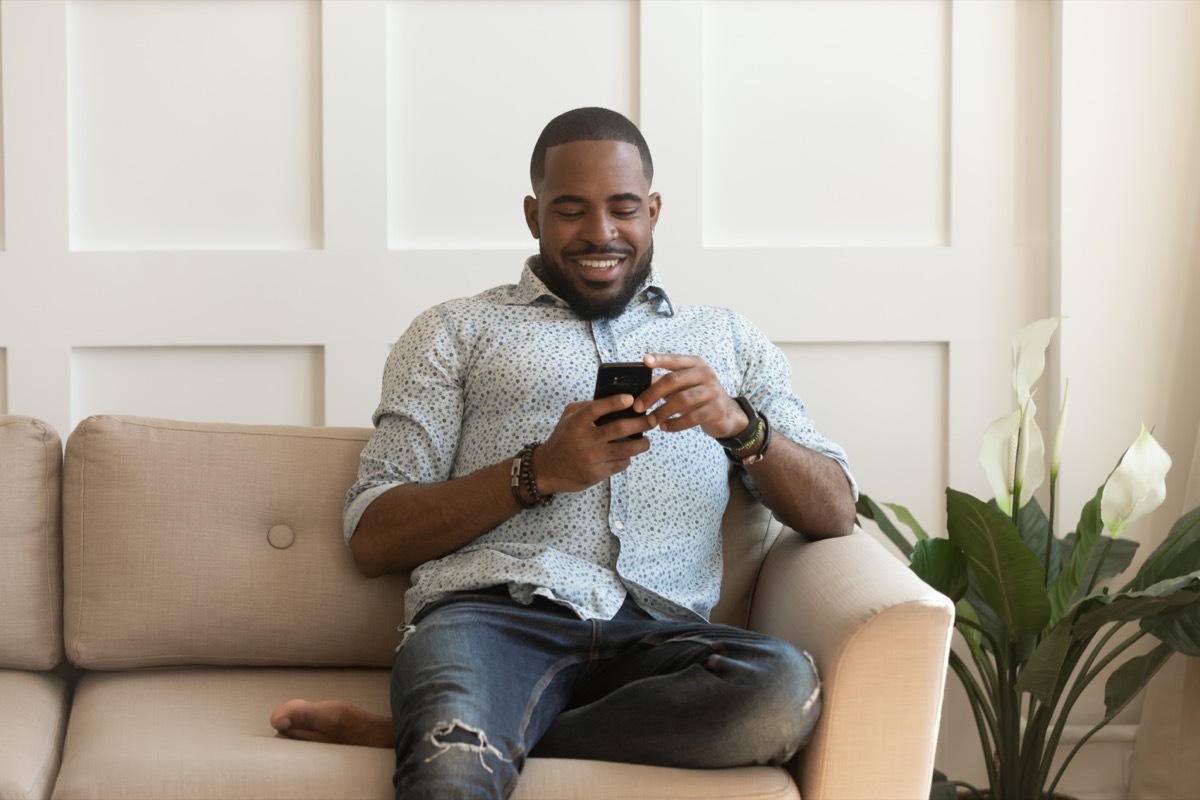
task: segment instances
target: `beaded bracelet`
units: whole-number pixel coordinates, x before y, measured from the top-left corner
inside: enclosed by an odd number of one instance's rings
[[[540,506],[545,506],[552,502],[554,495],[541,495],[538,491],[532,468],[532,459],[533,451],[542,443],[537,442],[524,445],[513,461],[510,470],[511,479],[510,488],[515,499],[524,510]],[[529,496],[534,499],[530,502],[526,502],[521,492],[523,486]]]

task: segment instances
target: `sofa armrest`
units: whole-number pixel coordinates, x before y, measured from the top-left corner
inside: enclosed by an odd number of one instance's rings
[[[790,766],[805,800],[927,799],[929,793],[953,624],[953,604],[922,581],[880,543],[861,531],[836,539],[810,541],[786,528],[766,557],[752,601],[749,627],[790,641],[813,655],[822,679],[823,712],[812,739]]]

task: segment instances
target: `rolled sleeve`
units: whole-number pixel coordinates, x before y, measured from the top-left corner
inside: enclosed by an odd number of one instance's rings
[[[847,479],[853,497],[857,502],[859,490],[843,448],[820,433],[807,413],[804,403],[793,390],[790,364],[782,351],[746,319],[731,311],[731,322],[735,339],[739,343],[746,366],[741,391],[754,408],[762,412],[768,419],[775,435],[783,435],[795,443],[833,459],[841,468]],[[758,492],[748,474],[743,469],[742,477],[748,488],[758,497]]]

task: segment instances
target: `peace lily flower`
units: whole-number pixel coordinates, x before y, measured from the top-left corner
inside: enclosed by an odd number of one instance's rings
[[[1162,503],[1166,496],[1165,477],[1172,464],[1170,456],[1157,442],[1143,424],[1139,436],[1126,452],[1103,488],[1101,500],[1101,520],[1114,538],[1118,537],[1133,521],[1153,511]]]
[[[1013,357],[1013,384],[1019,408],[1024,408],[1031,395],[1032,386],[1041,377],[1045,364],[1045,351],[1062,317],[1051,317],[1031,323],[1020,330],[1012,340]]]
[[[1064,384],[1063,398],[1052,447],[1050,466],[1050,477],[1052,486],[1056,482],[1059,471],[1066,418],[1068,410],[1069,392],[1069,379]]]
[[[994,421],[985,431],[979,457],[999,508],[1008,516],[1012,515],[1014,494],[1019,493],[1018,508],[1028,503],[1045,478],[1043,437],[1036,421],[1036,407],[1031,395],[1023,407]]]

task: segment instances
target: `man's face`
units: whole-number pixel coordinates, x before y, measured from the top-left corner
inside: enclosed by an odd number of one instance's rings
[[[617,141],[580,141],[555,146],[546,150],[545,175],[536,197],[525,198],[525,216],[532,235],[539,240],[542,263],[542,280],[584,319],[614,317],[622,311],[650,271],[653,249],[652,234],[661,206],[661,197],[649,190],[637,146]]]

